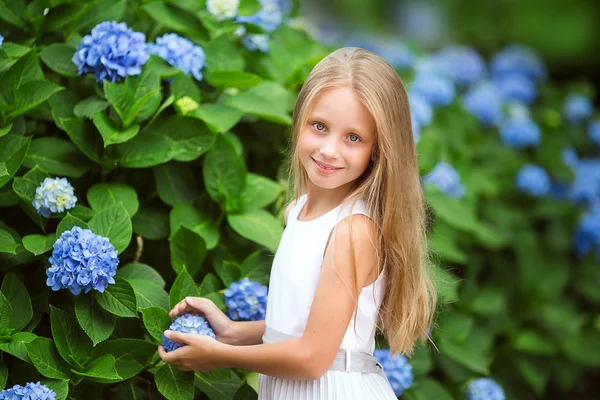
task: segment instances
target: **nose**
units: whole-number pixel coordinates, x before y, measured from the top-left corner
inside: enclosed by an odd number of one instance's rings
[[[339,150],[339,145],[337,136],[332,134],[328,134],[324,139],[321,145],[319,150],[320,154],[329,159],[336,159],[340,157]]]

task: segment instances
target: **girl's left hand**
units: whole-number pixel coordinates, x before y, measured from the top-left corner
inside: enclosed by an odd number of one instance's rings
[[[226,345],[208,336],[193,334],[187,334],[174,331],[165,331],[165,336],[170,340],[185,344],[186,345],[168,353],[161,344],[158,348],[158,353],[162,360],[167,363],[172,364],[180,371],[194,371],[207,372],[215,369],[224,367],[218,359],[219,350]]]

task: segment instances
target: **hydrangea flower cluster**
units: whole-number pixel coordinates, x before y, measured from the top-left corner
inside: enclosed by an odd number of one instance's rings
[[[463,106],[482,123],[487,126],[495,126],[499,124],[503,118],[502,107],[502,99],[498,90],[494,85],[488,82],[485,82],[477,85],[470,89],[463,97]]]
[[[46,284],[55,291],[67,288],[75,295],[80,294],[82,290],[87,294],[92,288],[102,293],[109,284],[115,284],[114,278],[119,260],[115,248],[106,237],[95,234],[90,230],[75,226],[70,230],[64,231],[54,244],[52,254],[49,260],[51,266],[46,270],[47,278]]]
[[[412,83],[410,91],[421,95],[433,106],[446,106],[450,104],[454,98],[455,94],[454,85],[452,81],[440,75],[432,74],[426,74],[422,73],[417,75],[414,82]]]
[[[238,16],[235,21],[242,23],[247,23],[258,26],[266,32],[272,32],[280,26],[283,20],[284,11],[282,8],[282,4],[276,0],[259,0],[262,7],[258,12],[250,16]]]
[[[447,66],[446,71],[456,84],[460,86],[464,86],[475,83],[483,78],[486,73],[486,67],[484,59],[474,49],[464,46],[450,46],[440,51],[437,55]]]
[[[0,47],[1,49],[4,39],[4,38],[0,33]]]
[[[114,82],[129,75],[140,75],[142,66],[148,61],[149,57],[145,41],[146,37],[143,33],[135,32],[124,23],[114,22],[102,22],[92,29],[91,34],[84,36],[72,59],[73,63],[77,66],[79,74],[94,73],[97,81],[101,83],[104,79]]]
[[[77,201],[77,198],[74,194],[74,189],[66,178],[45,178],[43,182],[36,189],[35,196],[32,204],[38,213],[47,218],[53,213],[59,213],[74,207]]]
[[[50,389],[38,381],[37,383],[29,382],[24,386],[16,385],[11,388],[0,391],[0,400],[56,400],[56,392]]]
[[[588,136],[590,140],[598,146],[600,146],[600,119],[595,119],[597,120],[592,121],[589,126],[588,129]]]
[[[265,319],[267,300],[267,287],[247,278],[243,278],[242,280],[232,283],[228,289],[224,293],[225,302],[228,308],[227,314],[232,320],[241,321],[252,321]]]
[[[537,165],[527,164],[521,168],[517,174],[516,181],[516,186],[519,191],[526,193],[534,197],[538,197],[546,195],[551,189],[551,181],[545,169]]]
[[[408,94],[411,116],[413,132],[415,143],[419,143],[421,127],[425,127],[431,124],[433,117],[433,110],[431,106],[424,97],[417,93],[413,92],[409,92]]]
[[[534,121],[527,117],[512,117],[502,123],[500,130],[501,138],[504,144],[511,147],[522,148],[529,146],[535,146],[539,144],[540,140],[540,131],[538,126]]]
[[[497,88],[502,99],[509,102],[515,102],[527,104],[531,104],[537,97],[537,90],[534,82],[522,75],[508,75],[493,79],[494,84]]]
[[[180,316],[173,321],[168,330],[184,333],[189,333],[208,336],[216,339],[216,335],[206,319],[198,315],[188,313]],[[168,339],[163,333],[163,346],[167,352],[172,351],[185,345],[184,344]]]
[[[566,117],[568,121],[572,123],[576,123],[584,121],[592,115],[593,107],[589,99],[582,95],[573,93],[569,95],[565,101],[564,108],[564,112]]]
[[[466,191],[464,187],[460,181],[460,177],[456,170],[452,166],[446,162],[439,162],[430,173],[423,177],[423,184],[432,184],[438,188],[443,193],[458,200],[463,197]]]
[[[412,367],[408,362],[407,358],[400,354],[390,356],[390,348],[384,349],[376,349],[373,354],[377,361],[381,364],[392,387],[396,396],[400,396],[403,392],[411,387],[414,379],[412,372]]]
[[[412,50],[406,44],[401,41],[395,40],[387,40],[364,33],[352,35],[343,41],[345,46],[360,47],[372,52],[383,58],[393,67],[399,69],[407,69],[412,67],[415,61],[415,56]],[[331,32],[327,31],[328,25],[321,28],[319,40],[323,42],[327,41],[327,36],[335,36],[335,32]]]
[[[207,10],[213,15],[220,21],[228,19],[232,19],[237,15],[239,7],[240,0],[207,0],[206,3]]]
[[[201,70],[204,66],[206,58],[205,52],[201,47],[196,45],[188,39],[181,37],[173,32],[162,36],[156,39],[156,44],[152,43],[148,45],[150,54],[155,54],[161,57],[171,65],[178,68],[188,75],[193,75],[196,80],[200,81],[203,77]]]
[[[468,400],[505,400],[505,395],[503,390],[501,386],[493,380],[489,378],[478,378],[471,382],[467,389],[466,398]]]
[[[492,79],[504,101],[531,104],[537,96],[536,82],[546,78],[547,72],[545,67],[535,52],[524,46],[515,44],[508,47],[497,53],[491,60],[491,67]]]
[[[244,37],[242,41],[244,45],[247,49],[251,51],[258,50],[264,53],[269,52],[269,36],[266,34],[251,34]]]
[[[582,216],[580,220],[574,236],[574,245],[576,253],[580,256],[583,256],[595,250],[596,258],[600,259],[600,203],[596,203],[589,211]]]
[[[575,170],[575,178],[571,186],[569,198],[576,204],[592,205],[596,203],[600,202],[600,158],[594,159],[580,159],[570,160]],[[572,155],[572,157],[576,157],[576,155]]]

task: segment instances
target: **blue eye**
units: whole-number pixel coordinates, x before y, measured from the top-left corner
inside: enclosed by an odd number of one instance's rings
[[[323,131],[325,130],[325,126],[322,123],[316,122],[312,124],[314,125],[313,126],[319,131]]]
[[[359,142],[360,140],[360,139],[357,135],[353,134],[352,134],[348,136],[351,142]]]

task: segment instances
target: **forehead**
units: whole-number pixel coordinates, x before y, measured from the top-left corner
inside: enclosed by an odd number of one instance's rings
[[[319,119],[331,128],[349,131],[358,131],[363,134],[374,134],[375,128],[375,122],[373,117],[368,110],[362,103],[360,99],[352,89],[348,87],[340,87],[331,89],[321,92],[314,100],[311,109],[308,115],[312,119]]]

